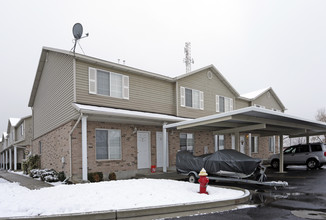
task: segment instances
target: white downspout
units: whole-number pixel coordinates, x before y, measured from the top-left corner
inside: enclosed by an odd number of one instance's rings
[[[165,126],[167,125],[166,121],[163,125],[163,138],[162,136],[163,140],[163,172],[167,172],[167,143],[166,139],[167,135],[166,127]]]

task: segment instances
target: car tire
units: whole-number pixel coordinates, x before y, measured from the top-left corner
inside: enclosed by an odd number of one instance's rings
[[[197,178],[196,178],[195,174],[189,174],[189,175],[188,179],[190,183],[196,183],[197,182]]]
[[[279,160],[277,159],[275,159],[271,161],[271,167],[274,169],[278,169],[279,167]]]
[[[319,165],[318,161],[315,159],[309,159],[306,164],[308,169],[317,169]]]

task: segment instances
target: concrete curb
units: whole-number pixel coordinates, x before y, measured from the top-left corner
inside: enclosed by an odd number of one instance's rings
[[[229,210],[235,208],[239,204],[245,203],[249,201],[250,197],[250,193],[248,190],[232,187],[224,187],[243,191],[244,195],[239,198],[235,199],[225,200],[221,201],[203,202],[191,203],[179,204],[168,206],[153,207],[147,208],[142,208],[122,210],[111,210],[100,212],[91,212],[57,215],[41,216],[29,217],[20,217],[0,218],[0,220],[7,219],[17,219],[29,219],[46,220],[50,219],[69,220],[89,220],[112,219],[152,219],[166,217],[172,217],[190,215],[194,214],[205,213]]]

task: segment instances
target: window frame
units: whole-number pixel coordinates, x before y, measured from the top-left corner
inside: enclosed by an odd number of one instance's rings
[[[258,150],[259,141],[259,137],[257,136],[251,136],[252,140],[251,138],[251,144],[250,149],[251,153],[259,153]]]
[[[189,88],[180,86],[180,103],[181,107],[184,107],[194,109],[204,110],[204,92],[199,90]],[[186,91],[190,91],[189,90],[191,91],[191,106],[188,106],[187,103],[187,95]],[[195,104],[196,99],[198,99],[196,103]]]
[[[121,129],[110,129],[96,128],[95,131],[95,160],[98,161],[118,161],[122,160],[122,142]],[[96,131],[107,131],[107,149],[108,151],[107,158],[102,159],[98,159],[97,156],[97,146],[96,141],[97,143],[97,138]],[[110,158],[110,131],[119,131],[120,144],[119,149],[120,158]]]
[[[129,76],[122,74],[114,72],[96,68],[89,67],[88,73],[89,87],[89,94],[94,94],[96,95],[108,97],[120,99],[124,99],[129,100]],[[102,94],[98,92],[98,71],[100,71],[109,75],[109,95],[105,94]],[[114,92],[112,88],[115,88],[112,83],[112,76],[121,76],[121,85],[119,85],[121,89],[121,97],[119,96],[113,96],[112,94],[112,90],[114,94]]]
[[[234,107],[234,102],[233,98],[228,97],[219,95],[216,95],[216,100],[215,98],[216,104],[216,112],[225,112],[233,111]],[[222,103],[219,102],[223,99],[223,104],[224,106],[223,111],[221,111],[221,109],[220,108]]]
[[[270,152],[274,153],[275,151],[275,146],[276,148],[275,142],[275,138],[276,137],[273,136],[269,137],[268,142],[269,152]]]
[[[188,151],[192,153],[194,152],[194,147],[195,149],[194,142],[194,134],[192,133],[180,133],[179,136],[180,146],[180,150],[182,150],[181,148],[181,135],[186,135],[186,149],[183,149],[183,150]],[[187,141],[190,139],[192,139],[192,146],[189,144],[191,144],[191,143]],[[192,150],[188,150],[188,146],[189,147],[191,146],[192,148]],[[192,136],[191,137],[191,138],[188,137]]]

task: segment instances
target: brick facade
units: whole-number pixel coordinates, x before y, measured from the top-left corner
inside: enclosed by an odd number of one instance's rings
[[[162,126],[153,126],[122,124],[103,122],[97,122],[87,121],[87,152],[88,172],[102,172],[106,180],[110,172],[115,172],[119,178],[129,178],[140,172],[137,168],[137,133],[135,130],[139,131],[146,131],[150,132],[150,143],[151,165],[156,165],[157,161],[156,148],[156,132],[162,132]],[[33,141],[33,154],[39,154],[41,155],[41,164],[42,168],[52,168],[59,172],[63,170],[68,177],[70,174],[69,133],[76,121],[72,121],[60,127]],[[180,147],[180,133],[192,133],[194,136],[194,155],[200,155],[206,153],[214,153],[214,137],[211,131],[188,130],[184,131],[170,130],[168,132],[169,158],[169,167],[175,168],[176,155]],[[96,160],[96,129],[117,129],[121,131],[121,140],[122,160]],[[82,141],[81,122],[76,127],[71,137],[72,149],[72,179],[75,181],[80,181],[82,176]],[[252,157],[257,157],[265,159],[271,154],[268,148],[268,137],[259,138],[259,149],[258,153],[251,153]],[[224,142],[225,149],[231,149],[232,144],[231,135],[225,135]],[[248,155],[248,138],[246,138],[245,151]],[[40,142],[42,146],[40,154]]]

